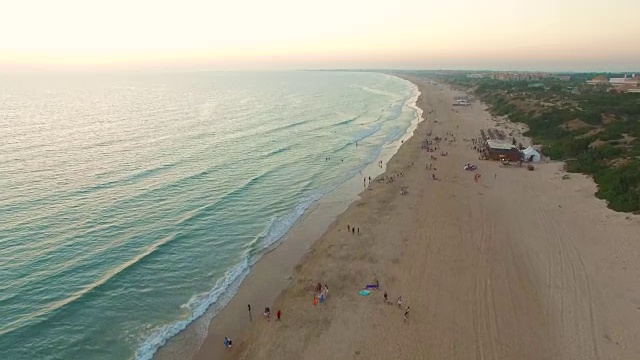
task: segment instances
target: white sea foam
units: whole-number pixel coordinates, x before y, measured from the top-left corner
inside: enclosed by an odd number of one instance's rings
[[[225,304],[220,304],[222,308],[230,300],[229,294],[234,294],[242,281],[249,272],[249,262],[247,257],[241,262],[225,273],[225,276],[219,280],[210,292],[193,296],[185,306],[191,310],[191,315],[184,319],[174,323],[157,328],[151,334],[138,348],[135,355],[135,360],[150,360],[158,349],[165,344],[167,340],[176,335],[183,330],[192,322],[204,314],[211,305],[224,298]]]
[[[284,236],[304,213],[312,204],[321,198],[327,191],[310,194],[305,198],[296,206],[294,210],[286,215],[271,221],[265,235],[262,240],[262,249],[266,249],[274,244],[284,237]]]
[[[306,197],[288,214],[279,218],[272,218],[261,237],[260,250],[259,255],[251,257],[248,252],[241,262],[225,273],[224,277],[217,282],[209,292],[192,296],[188,302],[179,307],[190,310],[190,316],[177,322],[157,328],[143,342],[136,351],[135,360],[150,360],[160,347],[164,345],[169,339],[182,331],[191,323],[206,313],[208,308],[215,304],[218,311],[208,314],[210,320],[230,301],[237,291],[241,283],[248,274],[250,269],[264,254],[264,250],[273,245],[281,239],[312,204],[323,196],[327,191],[310,194]],[[201,335],[206,336],[206,331]]]

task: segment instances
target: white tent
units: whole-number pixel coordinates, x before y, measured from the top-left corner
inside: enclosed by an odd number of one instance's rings
[[[532,147],[525,148],[527,149],[522,150],[522,152],[524,156],[524,160],[527,161],[531,160],[533,162],[538,162],[541,160],[541,156],[539,152]]]

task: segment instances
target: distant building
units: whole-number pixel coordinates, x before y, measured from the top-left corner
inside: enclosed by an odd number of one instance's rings
[[[625,74],[626,75],[622,78],[613,78],[609,79],[609,81],[610,85],[615,87],[624,86],[636,86],[640,85],[640,76],[636,76],[634,73],[631,77],[629,77]]]
[[[475,73],[471,74],[467,74],[466,77],[469,78],[484,78],[485,76],[485,74],[481,73]]]
[[[559,75],[554,77],[562,81],[568,81],[572,78],[568,75]]]
[[[496,80],[511,81],[509,80],[532,81],[544,79],[550,77],[549,73],[520,72],[519,72],[500,72],[492,74],[492,78]]]
[[[589,81],[588,79],[587,84],[592,85],[600,85],[607,84],[609,83],[609,79],[601,75],[599,75],[590,80]]]

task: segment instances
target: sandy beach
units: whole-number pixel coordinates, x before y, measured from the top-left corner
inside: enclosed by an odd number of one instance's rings
[[[477,138],[480,129],[497,126],[481,103],[452,109],[453,96],[461,94],[443,85],[434,85],[423,79],[406,78],[417,85],[422,93],[417,103],[426,118],[387,164],[386,172],[378,176],[314,243],[312,234],[302,246],[284,241],[281,247],[312,246],[292,272],[285,251],[256,265],[257,274],[244,283],[233,301],[210,325],[208,335],[194,359],[588,359],[637,359],[640,350],[640,217],[607,210],[605,202],[594,198],[595,184],[586,176],[571,174],[565,180],[561,162],[539,164],[534,171],[479,160],[468,139]],[[325,303],[313,305],[316,283],[328,284],[329,294]],[[381,288],[364,297],[357,291],[378,279]],[[423,150],[423,140],[442,138],[433,153]],[[279,275],[278,286],[263,287],[272,270]],[[474,183],[474,173],[462,169],[467,162],[478,165],[479,181]],[[253,322],[249,326],[245,299],[252,299]],[[223,336],[230,336],[234,341],[231,351],[224,350]],[[271,307],[271,321],[262,317],[263,308]],[[180,358],[180,354],[160,354],[160,358]],[[275,321],[275,313],[281,308],[283,321]],[[360,235],[347,232],[347,227],[359,228]]]

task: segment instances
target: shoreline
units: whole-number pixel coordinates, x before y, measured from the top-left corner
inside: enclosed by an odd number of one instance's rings
[[[210,336],[195,359],[210,359],[222,350],[222,359],[341,359],[350,358],[455,359],[486,358],[525,359],[630,359],[640,352],[640,325],[636,320],[640,305],[640,264],[636,261],[640,250],[637,235],[640,230],[640,216],[615,213],[593,195],[597,187],[589,177],[572,174],[567,179],[561,163],[539,163],[533,171],[489,161],[479,161],[470,139],[477,138],[481,129],[497,126],[481,102],[458,110],[451,107],[451,99],[460,93],[443,84],[433,85],[424,79],[402,76],[420,87],[419,105],[430,120],[422,122],[388,162],[385,174],[405,174],[392,183],[376,183],[344,210],[297,264],[285,288],[270,305],[273,313],[282,308],[283,322],[267,321],[258,314],[247,331],[234,339],[234,350],[225,353],[221,341],[226,333]],[[316,282],[326,283],[332,291],[324,304],[311,304]],[[381,289],[366,297],[358,295],[358,289],[379,279]],[[425,152],[421,140],[440,138],[435,153]],[[348,223],[362,228],[361,237],[346,233]],[[479,165],[476,173],[461,169],[468,161]],[[381,292],[388,293],[390,301],[384,301]],[[400,188],[408,189],[408,195],[400,195]],[[398,295],[403,303],[396,306]]]
[[[419,124],[424,121],[423,110],[415,104],[421,95],[417,85],[406,79],[391,74],[379,73],[383,75],[396,77],[413,85],[411,97],[405,102],[405,106],[413,109],[417,114],[402,135],[392,142],[383,146],[374,162],[368,164],[359,173],[326,194],[310,205],[282,238],[269,246],[255,263],[251,266],[248,274],[229,288],[229,296],[213,306],[181,332],[171,338],[154,353],[152,359],[161,360],[176,359],[225,358],[228,354],[220,350],[218,342],[210,338],[230,336],[234,339],[239,339],[242,333],[247,331],[250,325],[246,304],[251,303],[253,321],[262,317],[262,310],[258,303],[272,303],[287,286],[296,265],[300,263],[316,241],[333,226],[337,218],[368,189],[362,187],[361,176],[375,178],[386,172],[388,163],[406,141],[412,137]],[[262,295],[260,301],[251,301],[256,291]],[[231,320],[240,316],[241,321]],[[380,160],[383,165],[378,167]],[[225,329],[224,336],[221,329]],[[205,338],[201,339],[203,333]]]

